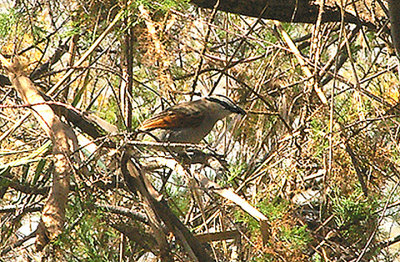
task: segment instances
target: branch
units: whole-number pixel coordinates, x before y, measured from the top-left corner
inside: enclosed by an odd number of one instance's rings
[[[389,10],[391,26],[391,32],[393,40],[393,43],[395,47],[397,55],[400,57],[400,1],[398,0],[389,0]]]
[[[131,157],[129,153],[124,152],[121,161],[121,170],[128,187],[131,191],[138,194],[142,197],[148,208],[146,210],[152,223],[158,223],[162,221],[167,227],[181,242],[189,254],[193,261],[214,261],[202,246],[201,244],[186,227],[175,215],[168,206],[166,202],[162,198],[142,173],[139,165],[135,163],[135,159]],[[153,224],[153,229],[158,230],[155,232],[157,243],[158,241],[159,246],[163,232],[160,228],[155,228]],[[166,249],[169,247],[161,246],[161,256],[163,255],[162,248]],[[151,214],[155,214],[152,217]],[[161,243],[164,245],[167,243]]]
[[[276,20],[283,22],[308,23],[316,23],[318,16],[320,6],[317,1],[301,0],[289,0],[285,1],[279,0],[220,0],[217,10],[254,17],[258,17],[262,12],[263,7],[267,5],[265,12],[261,16],[262,18]],[[331,22],[341,22],[341,13],[339,9],[335,7],[325,5],[323,9],[321,20],[322,23]],[[370,22],[364,21],[349,12],[344,12],[344,22],[366,26],[372,29],[376,29],[376,26]],[[191,0],[190,2],[204,8],[212,9],[217,1],[218,0]]]
[[[364,179],[364,175],[363,169],[360,165],[357,157],[354,153],[352,149],[349,144],[348,140],[346,140],[345,143],[346,152],[348,153],[351,159],[352,163],[357,175],[359,181],[363,192],[365,197],[368,197],[368,189]]]
[[[251,205],[243,198],[237,194],[230,188],[224,188],[212,181],[202,174],[198,172],[195,172],[194,175],[196,179],[200,185],[204,190],[209,190],[236,204],[260,223],[260,230],[264,244],[266,244],[269,238],[269,229],[268,218],[262,213],[257,209]],[[173,170],[176,170],[181,176],[185,176],[190,178],[190,176],[185,168],[175,160],[173,160],[162,158],[153,159],[161,166],[167,166]]]
[[[110,222],[109,225],[123,234],[131,241],[136,243],[138,245],[145,250],[152,251],[150,252],[158,253],[156,252],[158,251],[153,249],[158,246],[157,245],[156,241],[153,235],[144,232],[138,228],[130,224],[116,223]]]
[[[47,92],[47,95],[51,95],[72,75],[75,70],[74,68],[80,66],[100,44],[116,24],[122,16],[125,11],[124,9],[121,9],[119,13],[116,15],[114,19],[92,45],[81,57],[77,62],[75,62],[72,69],[68,70],[66,74]]]
[[[6,176],[0,174],[0,180],[3,184],[3,186],[5,185],[14,189],[17,191],[27,194],[34,194],[45,195],[49,193],[50,187],[36,187],[31,185],[27,183],[23,183],[19,181],[14,181],[13,179]]]
[[[92,208],[99,209],[112,213],[122,215],[144,223],[147,224],[148,224],[148,220],[146,216],[142,213],[137,212],[123,207],[115,206],[100,204],[93,204],[95,205],[91,206]]]
[[[65,209],[68,196],[70,175],[72,171],[71,161],[79,161],[79,154],[72,154],[77,150],[78,146],[77,139],[72,129],[61,121],[54,112],[48,105],[42,104],[45,100],[28,77],[24,73],[20,64],[16,57],[13,63],[8,62],[1,54],[0,59],[7,71],[10,79],[14,87],[22,98],[26,104],[39,104],[31,107],[36,118],[42,128],[51,139],[53,144],[53,155],[55,166],[53,177],[53,183],[50,191],[49,196],[43,209],[42,216],[37,232],[36,247],[40,250],[52,240],[56,238],[61,233],[63,229],[65,217]]]

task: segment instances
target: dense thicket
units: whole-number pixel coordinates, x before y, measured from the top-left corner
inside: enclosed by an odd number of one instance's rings
[[[398,257],[398,219],[400,184],[398,60],[390,32],[391,22],[397,16],[384,1],[250,1],[125,1],[48,1],[23,0],[0,2],[0,35],[2,68],[0,74],[0,249],[2,261],[29,260],[35,259],[61,261],[149,261],[153,257],[166,261],[393,261]],[[220,122],[201,144],[187,149],[202,153],[196,164],[168,149],[169,145],[155,145],[146,135],[138,134],[138,126],[151,115],[173,104],[194,99],[211,93],[228,95],[248,112],[244,118],[232,117]]]

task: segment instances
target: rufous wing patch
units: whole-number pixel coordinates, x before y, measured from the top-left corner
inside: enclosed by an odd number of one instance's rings
[[[158,128],[164,129],[175,128],[178,121],[176,121],[177,117],[176,115],[166,114],[162,114],[149,119],[143,122],[143,123],[140,128],[140,129],[145,130],[150,130]]]
[[[198,110],[187,110],[181,107],[170,108],[170,109],[155,116],[143,122],[140,129],[145,130],[151,130],[159,128],[162,129],[174,129],[190,127],[197,127],[202,121],[204,117]]]

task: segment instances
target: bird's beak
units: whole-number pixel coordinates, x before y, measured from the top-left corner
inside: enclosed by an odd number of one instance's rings
[[[236,107],[237,111],[235,113],[243,115],[246,115],[247,114],[245,110],[244,110],[238,106],[237,105],[237,109]]]

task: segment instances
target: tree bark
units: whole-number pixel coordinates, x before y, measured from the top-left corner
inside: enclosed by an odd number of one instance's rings
[[[14,63],[10,64],[1,56],[0,58],[7,70],[12,84],[26,104],[37,104],[30,107],[40,125],[47,135],[51,138],[53,145],[53,152],[55,169],[53,175],[53,183],[46,203],[43,209],[41,220],[38,226],[36,244],[37,249],[40,250],[63,231],[65,216],[65,210],[69,189],[70,174],[72,170],[71,162],[79,161],[79,153],[74,153],[78,148],[77,139],[71,127],[62,122],[53,111],[50,106],[45,104],[45,100],[28,77],[24,73],[18,59],[14,59]]]
[[[400,1],[398,0],[389,0],[389,10],[391,26],[391,32],[393,40],[393,44],[395,48],[398,57],[400,57]]]
[[[315,23],[317,20],[320,6],[316,1],[302,0],[289,0],[285,1],[279,0],[220,0],[217,9],[223,11],[254,17],[260,17],[267,19],[278,20],[284,22]],[[321,23],[330,22],[341,22],[341,13],[339,8],[325,5],[322,15]],[[372,23],[366,22],[361,20],[357,17],[350,13],[344,12],[344,18],[345,22],[365,25],[369,27],[375,27]],[[191,0],[192,3],[204,8],[213,8],[218,0]],[[265,11],[262,15],[261,12],[267,6]]]

